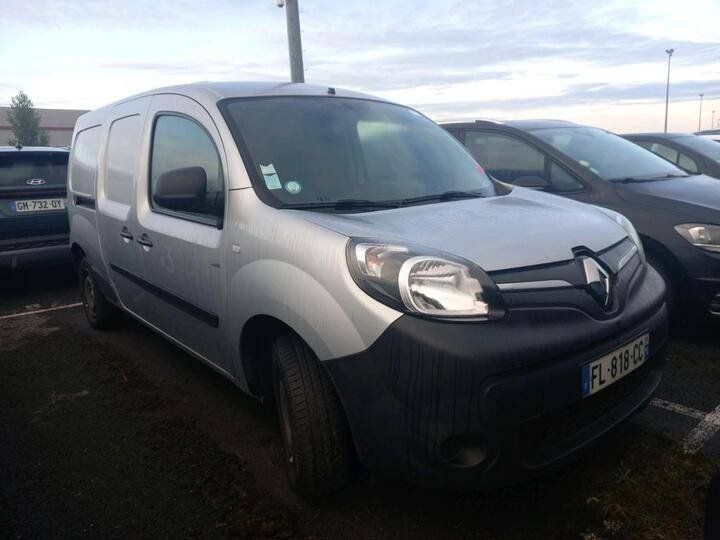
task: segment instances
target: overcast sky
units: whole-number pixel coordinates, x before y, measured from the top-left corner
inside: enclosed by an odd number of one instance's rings
[[[593,124],[618,131],[661,130],[663,125],[667,48],[673,47],[669,129],[683,131],[697,129],[700,92],[705,94],[703,128],[710,127],[711,110],[717,109],[716,120],[720,118],[720,0],[576,0],[460,1],[300,0],[306,81],[364,91],[413,106],[437,120],[484,118],[560,118]],[[0,0],[0,104],[6,105],[19,89],[25,90],[39,107],[93,108],[149,88],[201,80],[285,80],[289,78],[284,12],[271,0]]]

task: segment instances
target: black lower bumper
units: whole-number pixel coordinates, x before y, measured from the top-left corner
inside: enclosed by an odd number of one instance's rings
[[[690,281],[690,298],[695,300],[702,310],[706,311],[715,316],[720,316],[720,278],[700,278]]]
[[[711,301],[710,308],[710,314],[717,317],[720,317],[720,292],[718,292],[713,298]]]
[[[71,255],[68,234],[57,234],[16,239],[0,240],[0,268],[8,267],[13,268],[57,262],[66,262],[71,259]]]
[[[667,318],[661,278],[654,271],[619,317],[601,322],[575,309],[516,309],[502,322],[482,324],[441,323],[404,316],[394,322],[374,344],[363,353],[326,362],[345,409],[360,460],[372,470],[395,476],[401,475],[417,483],[461,487],[488,488],[512,483],[533,475],[547,467],[560,464],[575,451],[586,446],[646,404],[661,380],[667,337]],[[594,395],[582,398],[581,367],[646,333],[650,333],[650,356],[643,366]]]
[[[684,279],[675,292],[678,297],[678,300],[705,313],[709,312],[714,315],[718,315],[717,309],[720,305],[720,253],[713,253],[704,251],[693,246],[688,246],[680,254],[680,261],[684,269]]]

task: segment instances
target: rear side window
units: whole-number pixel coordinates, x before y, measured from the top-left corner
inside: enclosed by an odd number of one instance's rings
[[[699,170],[697,163],[693,159],[686,155],[681,153],[678,159],[678,166],[688,172],[692,174],[698,174]]]
[[[139,152],[142,123],[139,115],[134,115],[115,120],[111,125],[108,140],[106,165],[105,194],[109,200],[131,206],[134,194],[134,183],[137,166],[137,159]]]
[[[694,174],[698,174],[699,168],[696,162],[687,155],[680,152],[666,145],[659,143],[654,143],[644,142],[640,144],[654,153],[677,165],[688,173]]]
[[[0,153],[0,189],[8,188],[49,187],[65,187],[67,183],[68,152],[36,152],[23,150]]]
[[[71,164],[71,190],[75,193],[91,197],[95,197],[95,182],[97,170],[98,150],[99,150],[101,130],[100,126],[96,126],[79,132],[75,140],[72,151]]]
[[[211,137],[203,127],[193,120],[183,116],[167,114],[156,117],[153,133],[150,173],[150,197],[152,208],[170,210],[176,213],[211,219],[222,218],[224,211],[224,185],[222,169],[219,153]],[[192,206],[181,211],[164,207],[154,200],[158,178],[165,173],[191,167],[201,167],[205,173],[206,181],[204,197],[199,198]]]
[[[551,186],[551,190],[559,192],[567,192],[580,190],[584,187],[576,178],[567,172],[562,167],[551,161],[549,179]]]
[[[678,158],[678,152],[675,150],[665,145],[658,143],[651,143],[650,150],[656,154],[660,156],[673,163],[677,164]]]

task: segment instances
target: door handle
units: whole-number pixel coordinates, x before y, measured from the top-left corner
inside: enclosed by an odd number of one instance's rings
[[[120,236],[127,241],[133,240],[133,236],[130,232],[127,227],[123,227],[120,233]]]
[[[148,237],[147,234],[143,233],[137,240],[138,243],[143,246],[146,250],[154,246],[153,245],[153,244]]]

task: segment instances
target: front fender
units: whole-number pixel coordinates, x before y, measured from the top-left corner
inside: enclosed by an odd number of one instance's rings
[[[240,268],[230,280],[230,298],[242,305],[229,306],[231,328],[242,328],[251,317],[258,315],[271,316],[290,326],[312,349],[321,361],[360,352],[369,346],[365,341],[346,311],[327,289],[308,273],[293,265],[277,260],[264,259],[252,262]]]

